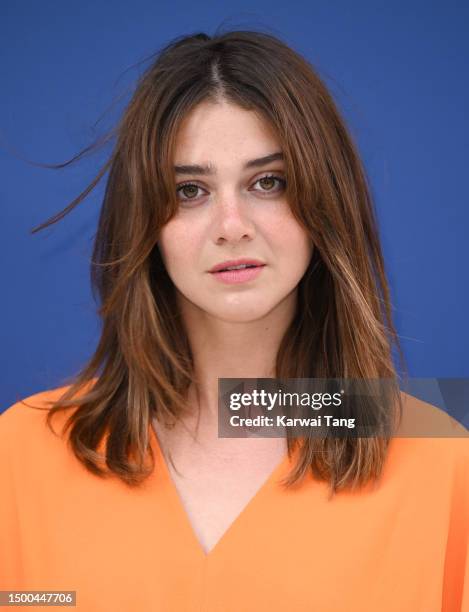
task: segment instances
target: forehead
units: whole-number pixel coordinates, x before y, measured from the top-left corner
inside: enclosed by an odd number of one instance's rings
[[[241,160],[259,157],[280,149],[280,143],[277,135],[268,122],[255,111],[244,109],[237,105],[226,101],[216,102],[204,101],[191,110],[181,123],[175,139],[175,163],[179,164],[195,162],[204,163],[214,162],[216,158],[228,159],[233,158]]]

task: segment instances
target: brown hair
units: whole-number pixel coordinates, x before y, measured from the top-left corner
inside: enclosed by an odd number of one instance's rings
[[[161,228],[177,211],[173,157],[175,136],[183,118],[201,101],[224,99],[258,113],[276,130],[285,156],[288,202],[297,221],[307,230],[315,247],[310,265],[298,287],[298,312],[283,338],[276,359],[277,378],[385,378],[395,382],[381,418],[401,414],[401,400],[392,356],[393,346],[402,354],[392,320],[390,298],[374,210],[365,172],[356,149],[330,93],[309,62],[272,34],[253,31],[231,31],[211,37],[202,33],[177,38],[162,49],[142,76],[115,132],[117,137],[111,156],[92,183],[61,212],[34,229],[33,233],[57,221],[73,209],[109,171],[93,252],[91,270],[93,289],[98,292],[102,332],[96,351],[65,393],[48,409],[47,424],[55,412],[76,406],[66,422],[74,454],[91,472],[103,476],[109,471],[130,485],[138,485],[154,468],[154,458],[148,437],[151,420],[156,414],[176,420],[186,411],[186,392],[194,379],[191,349],[177,311],[173,287],[156,246]],[[298,459],[285,483],[289,487],[309,472],[330,484],[330,491],[359,486],[380,477],[391,437],[383,434],[369,437],[315,438],[302,440]],[[98,465],[97,445],[107,436],[104,461],[108,471]],[[300,441],[288,438],[289,454]],[[151,466],[144,465],[149,454]]]

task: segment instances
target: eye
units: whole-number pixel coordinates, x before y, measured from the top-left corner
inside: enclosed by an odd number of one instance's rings
[[[262,189],[253,189],[253,191],[266,194],[273,193],[278,193],[284,190],[286,186],[286,180],[280,176],[273,174],[266,174],[255,181],[252,185],[260,184]],[[200,197],[199,190],[204,192],[205,190],[197,184],[192,182],[186,182],[179,185],[176,189],[180,201],[185,202],[195,201]]]
[[[262,177],[261,177],[255,181],[254,185],[258,183],[262,186],[261,190],[254,190],[259,191],[266,193],[276,193],[285,189],[286,185],[286,180],[280,176],[273,174],[268,174]],[[276,182],[279,188],[275,189],[275,184]]]
[[[183,194],[188,197],[180,197],[180,200],[184,201],[193,200],[197,199],[197,194],[198,190],[203,190],[200,186],[194,183],[187,182],[178,186],[176,190],[179,196]]]

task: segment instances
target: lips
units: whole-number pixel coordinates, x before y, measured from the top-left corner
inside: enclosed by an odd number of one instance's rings
[[[228,260],[215,265],[211,268],[209,272],[212,273],[221,272],[219,271],[225,270],[234,266],[238,266],[243,265],[253,267],[260,267],[265,265],[265,263],[259,260],[255,259],[242,258],[237,260]]]
[[[265,265],[250,266],[239,268],[230,269],[225,271],[221,270],[212,273],[212,278],[226,285],[243,285],[248,284],[248,286],[255,286],[250,284],[253,283],[262,273],[265,266]]]

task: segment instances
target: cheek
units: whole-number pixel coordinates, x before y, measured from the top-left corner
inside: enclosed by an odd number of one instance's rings
[[[287,248],[296,246],[296,249],[303,247],[308,250],[311,240],[307,232],[295,217],[287,202],[280,202],[276,208],[272,209],[266,209],[267,212],[258,220],[259,226],[267,229],[268,233],[273,241],[280,246],[284,245]]]
[[[184,266],[191,257],[192,250],[191,235],[189,228],[184,223],[174,220],[165,225],[161,231],[159,243],[160,252],[168,272],[175,271]]]
[[[313,244],[311,238],[299,223],[290,215],[286,215],[281,222],[271,227],[271,234],[273,243],[279,251],[283,252],[290,261],[292,265],[296,264],[300,266],[308,263],[311,258],[313,250]]]

